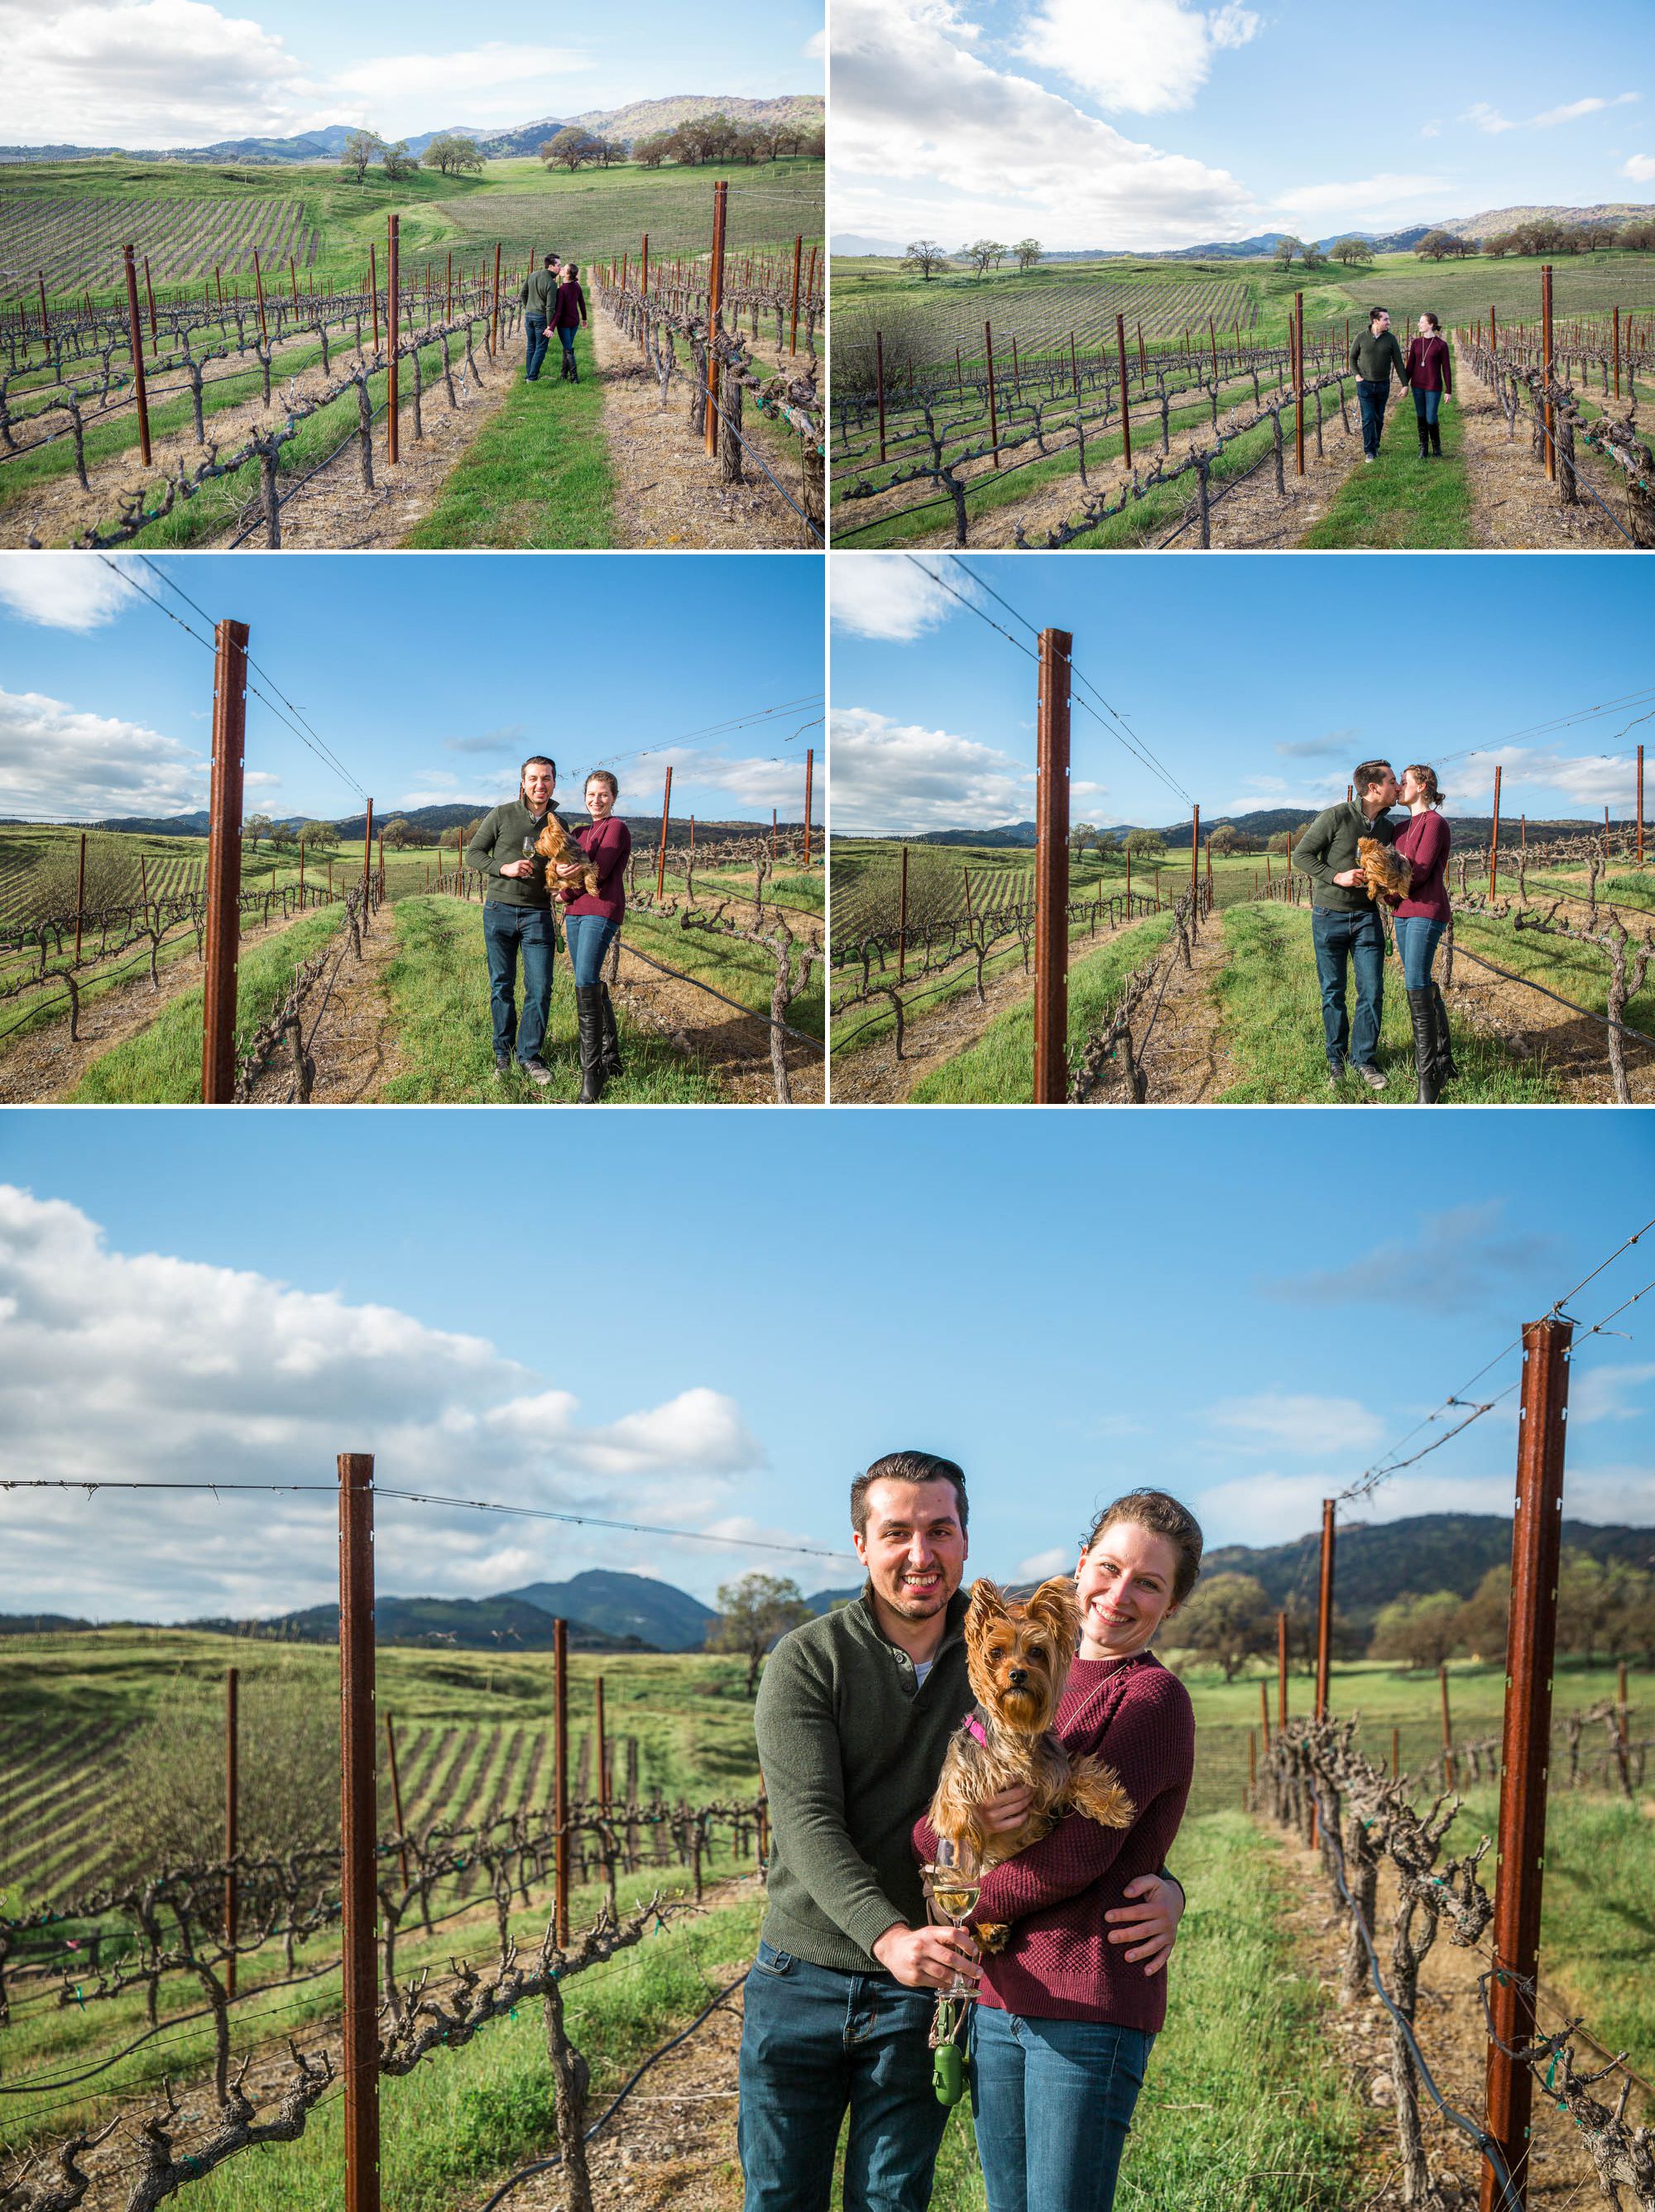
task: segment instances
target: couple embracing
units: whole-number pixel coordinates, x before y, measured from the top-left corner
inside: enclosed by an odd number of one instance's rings
[[[608,1081],[623,1073],[615,1013],[600,968],[622,926],[630,836],[625,823],[613,816],[619,786],[608,769],[594,769],[585,781],[584,799],[590,821],[571,832],[554,811],[557,765],[549,757],[532,756],[521,764],[517,799],[491,810],[476,827],[465,848],[465,866],[484,879],[484,937],[490,980],[496,1077],[504,1079],[514,1067],[541,1088],[554,1080],[542,1056],[549,1012],[557,941],[554,911],[562,913],[564,941],[574,977],[581,1084],[579,1103],[598,1103]],[[521,1012],[517,1008],[517,975],[522,970]]]
[[[1046,1584],[1025,1609],[980,1584],[969,1603],[960,1587],[968,1549],[965,1477],[955,1462],[911,1450],[881,1458],[851,1485],[853,1540],[868,1579],[857,1600],[789,1633],[770,1657],[758,1700],[756,1732],[774,1826],[767,1912],[746,1994],[740,2063],[739,2138],[747,2212],[824,2212],[842,2122],[849,2110],[843,2197],[846,2212],[925,2212],[947,2112],[934,2088],[930,2036],[938,1993],[962,1981],[976,1988],[969,2027],[969,2079],[989,2212],[1109,2212],[1134,2106],[1166,2006],[1165,1972],[1185,1900],[1165,1867],[1191,1786],[1195,1726],[1189,1693],[1149,1646],[1197,1579],[1202,1538],[1193,1516],[1165,1492],[1134,1492],[1101,1513],[1081,1547],[1075,1577]],[[928,1925],[921,1868],[940,1856],[930,1814],[946,1765],[952,1775],[965,1742],[999,1741],[1007,1711],[1048,1723],[1076,1766],[1104,1762],[1119,1784],[1114,1826],[1071,1810],[1019,1850],[1036,1807],[1028,1786],[1013,1781],[975,1802],[986,1874],[965,1928]]]

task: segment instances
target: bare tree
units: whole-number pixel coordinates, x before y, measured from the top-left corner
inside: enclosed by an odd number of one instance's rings
[[[946,269],[948,258],[946,251],[936,241],[921,240],[910,244],[902,265],[904,269],[921,274],[922,280],[928,283],[934,276]]]
[[[366,129],[357,129],[350,131],[339,157],[341,167],[351,172],[359,185],[363,181],[367,168],[386,151],[385,143],[375,132]]]
[[[1037,264],[1044,257],[1044,250],[1039,241],[1032,238],[1025,238],[1015,244],[1012,250],[1015,256],[1020,274]]]
[[[747,1662],[746,1693],[751,1696],[755,1690],[764,1657],[782,1634],[812,1617],[795,1582],[755,1571],[718,1589],[718,1615],[708,1630],[706,1649],[745,1657]]]

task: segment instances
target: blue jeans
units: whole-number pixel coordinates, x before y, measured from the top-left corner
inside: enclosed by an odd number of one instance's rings
[[[1437,422],[1442,395],[1439,391],[1428,391],[1413,386],[1412,394],[1416,416],[1422,423],[1432,426]]]
[[[589,988],[599,982],[602,963],[621,925],[599,915],[566,915],[564,923],[565,944],[575,988]]]
[[[484,934],[490,976],[495,1053],[526,1061],[540,1054],[546,1028],[557,939],[550,910],[517,907],[487,900],[484,908]],[[520,1023],[515,1009],[515,981],[520,950],[523,986]]]
[[[1424,989],[1431,983],[1435,950],[1448,925],[1423,916],[1397,916],[1393,922],[1406,989],[1412,991]]]
[[[934,2096],[928,2036],[935,2002],[932,1991],[907,1989],[882,1972],[851,1972],[816,1966],[761,1942],[746,1986],[739,2063],[739,2142],[745,2183],[744,2212],[824,2212],[830,2203],[837,2139],[847,2106],[850,2115],[844,2170],[843,2212],[927,2212],[938,2148],[949,2112]]]
[[[1358,379],[1357,390],[1364,453],[1370,456],[1377,456],[1379,451],[1384,416],[1390,392],[1389,381],[1381,382],[1376,380]]]
[[[577,327],[573,325],[558,325],[557,335],[562,346],[566,365],[572,368],[575,365],[575,349]]]
[[[1024,2018],[984,2004],[971,2010],[970,2073],[977,2136],[989,2212],[1111,2212],[1122,2154],[1155,2037],[1144,2031],[1099,2022]]]
[[[537,380],[548,348],[547,319],[545,314],[530,312],[525,317],[526,350],[526,380]]]
[[[1330,1066],[1348,1060],[1358,1066],[1372,1065],[1378,1048],[1382,1018],[1384,938],[1377,908],[1370,904],[1359,912],[1319,908],[1312,909],[1312,939],[1321,994],[1326,1054]],[[1347,978],[1349,967],[1354,969],[1356,1006],[1354,1024],[1347,1015]]]

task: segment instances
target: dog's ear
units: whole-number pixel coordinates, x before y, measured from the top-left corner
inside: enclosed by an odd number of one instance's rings
[[[1029,1618],[1048,1629],[1057,1645],[1060,1656],[1071,1656],[1079,1636],[1080,1620],[1079,1605],[1073,1578],[1056,1576],[1042,1583],[1028,1600],[1025,1610]]]
[[[1004,1617],[1007,1609],[1003,1594],[997,1584],[987,1577],[978,1577],[972,1584],[967,1617],[967,1627],[981,1630],[989,1620]]]

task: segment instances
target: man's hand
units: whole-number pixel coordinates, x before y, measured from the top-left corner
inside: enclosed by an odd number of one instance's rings
[[[981,1969],[975,1945],[963,1933],[951,1927],[923,1927],[912,1929],[897,1923],[886,1931],[873,1946],[873,1955],[899,1983],[912,1988],[944,1989],[958,1975],[974,1985],[980,1978]]]
[[[1171,1952],[1186,1899],[1178,1884],[1159,1875],[1145,1875],[1129,1884],[1123,1893],[1133,1904],[1107,1911],[1104,1917],[1112,1925],[1107,1940],[1111,1945],[1133,1946],[1123,1952],[1127,1962],[1143,1962],[1146,1976],[1153,1976],[1162,1969]]]
[[[976,1809],[978,1825],[986,1834],[1003,1834],[1013,1832],[1024,1825],[1033,1802],[1032,1791],[1027,1785],[1014,1785],[981,1802]]]
[[[1335,884],[1342,887],[1355,889],[1364,887],[1366,878],[1363,870],[1357,868],[1335,873],[1332,880]]]
[[[501,876],[521,878],[531,878],[534,872],[533,862],[526,859],[502,864],[500,870]]]

